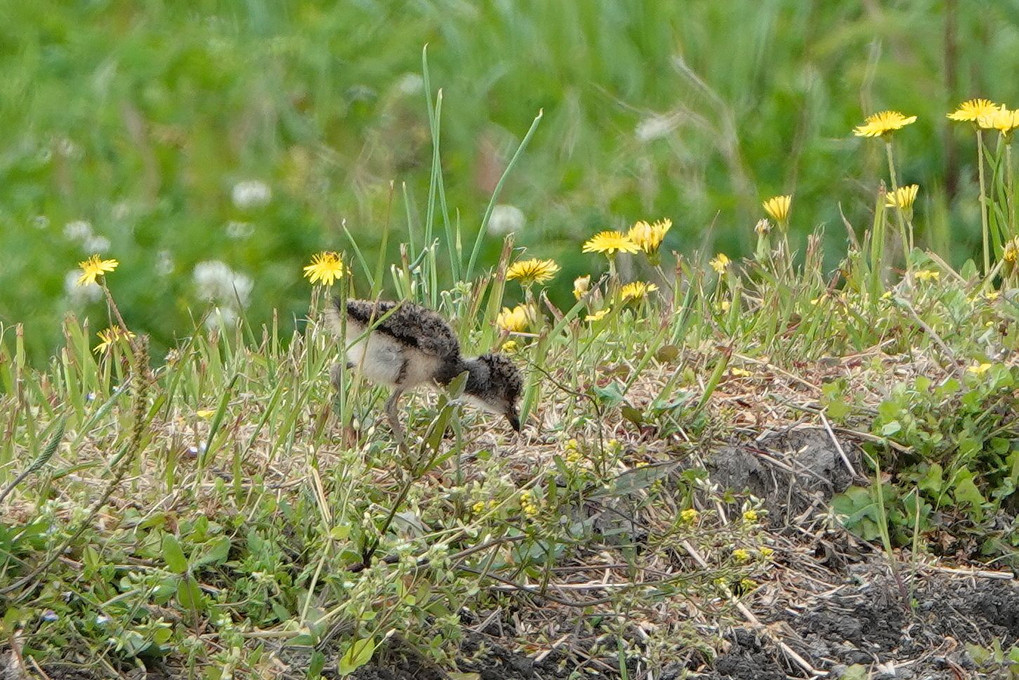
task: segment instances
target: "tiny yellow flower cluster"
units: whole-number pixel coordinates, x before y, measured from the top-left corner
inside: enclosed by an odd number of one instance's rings
[[[731,261],[729,257],[723,253],[718,253],[709,263],[710,267],[720,275],[724,273]]]
[[[695,509],[691,508],[687,508],[680,512],[680,519],[682,523],[687,524],[692,524],[697,520],[699,516],[699,512]]]
[[[923,282],[934,281],[938,281],[940,278],[941,272],[937,270],[920,270],[915,273],[915,278],[919,281]]]
[[[1003,252],[1002,258],[1006,263],[1015,264],[1019,258],[1019,237],[1016,237],[1009,240],[1005,245]]]
[[[740,548],[732,550],[732,555],[735,560],[739,562],[745,562],[750,560],[751,556],[750,552],[748,550]]]
[[[994,365],[985,362],[968,367],[967,371],[976,375],[981,376],[985,374]]]
[[[539,507],[533,499],[533,494],[528,490],[524,490],[520,492],[519,499],[521,509],[527,517],[535,517],[539,512]]]
[[[576,439],[570,439],[566,445],[566,453],[563,459],[569,464],[575,464],[580,462],[583,458],[583,456],[579,449],[579,445]]]
[[[758,514],[755,510],[751,509],[743,512],[743,517],[744,521],[748,522],[753,523],[757,522],[759,518]]]

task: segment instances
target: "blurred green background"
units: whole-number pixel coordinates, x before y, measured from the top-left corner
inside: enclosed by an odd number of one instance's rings
[[[685,253],[724,251],[734,257],[749,253],[762,198],[793,192],[792,223],[801,247],[806,233],[823,225],[830,265],[844,253],[846,232],[840,211],[859,233],[870,223],[875,191],[886,171],[881,144],[850,135],[867,113],[890,107],[921,118],[896,136],[901,181],[921,184],[916,216],[921,241],[959,261],[971,255],[979,235],[972,136],[944,118],[963,99],[978,95],[1019,106],[1019,0],[806,3],[799,0],[633,2],[586,0],[582,2],[419,0],[410,2],[162,1],[0,2],[0,324],[24,323],[31,353],[44,358],[59,342],[59,321],[68,310],[92,317],[94,329],[107,326],[105,303],[67,283],[76,263],[95,251],[122,262],[109,283],[130,327],[153,334],[157,351],[189,333],[210,304],[259,326],[278,308],[286,324],[306,313],[310,289],[300,269],[320,249],[349,250],[342,223],[371,255],[388,218],[394,230],[390,258],[406,232],[408,213],[419,224],[424,218],[431,153],[420,53],[428,43],[431,84],[443,89],[442,156],[448,203],[472,243],[495,183],[539,109],[545,117],[502,193],[499,224],[519,227],[516,242],[532,255],[557,258],[564,266],[556,295],[568,297],[572,276],[604,267],[601,258],[579,254],[582,241],[599,229],[628,227],[635,220],[668,217],[676,223],[665,246]],[[499,251],[498,235],[487,239],[483,261],[490,265]]]

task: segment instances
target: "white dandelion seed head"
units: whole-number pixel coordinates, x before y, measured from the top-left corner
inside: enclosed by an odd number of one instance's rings
[[[526,220],[525,216],[522,210],[515,206],[507,204],[499,204],[494,207],[486,230],[493,235],[501,235],[518,232],[525,226]]]
[[[225,307],[235,307],[239,304],[242,308],[247,307],[253,286],[253,282],[250,277],[234,271],[222,261],[215,260],[201,262],[194,266],[193,278],[200,297],[206,300],[220,303]]]
[[[205,318],[205,325],[208,330],[213,331],[225,331],[235,327],[238,319],[238,314],[233,308],[225,306],[218,306],[211,311]],[[204,444],[201,448],[204,450]]]
[[[639,142],[644,143],[668,136],[677,126],[677,121],[675,116],[669,116],[656,114],[648,117],[638,123],[635,130],[635,136]]]
[[[171,252],[165,249],[157,252],[156,267],[156,273],[161,276],[167,276],[173,272],[175,264]]]
[[[263,207],[271,201],[272,195],[271,188],[265,183],[259,180],[247,180],[236,183],[233,187],[231,196],[235,206],[240,209],[251,209]]]
[[[120,221],[124,220],[130,216],[132,209],[130,203],[126,201],[119,201],[112,207],[111,214],[114,219]]]
[[[80,241],[84,242],[93,236],[92,228],[92,224],[85,220],[76,220],[65,224],[63,231],[64,236],[69,240],[76,241]]]
[[[64,284],[64,290],[69,302],[72,307],[82,307],[90,303],[99,301],[104,296],[101,288],[98,284],[93,282],[79,287],[77,283],[81,275],[81,270],[75,269],[70,271],[65,275]]]
[[[229,238],[237,240],[246,239],[252,236],[254,232],[254,224],[250,222],[240,221],[229,221],[226,227],[226,233]]]
[[[402,94],[407,95],[417,94],[423,90],[424,82],[420,74],[411,72],[406,72],[396,82],[395,88]]]
[[[89,253],[97,253],[101,254],[107,252],[111,246],[109,239],[101,235],[96,235],[94,234],[83,240],[83,250]]]

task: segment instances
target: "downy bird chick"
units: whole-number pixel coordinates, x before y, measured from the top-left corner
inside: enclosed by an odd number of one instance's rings
[[[345,337],[347,365],[361,373],[371,382],[392,387],[393,391],[385,406],[387,417],[399,442],[403,442],[404,434],[397,416],[397,402],[404,391],[425,384],[445,386],[462,373],[468,374],[464,392],[467,401],[484,410],[505,416],[515,431],[521,431],[517,403],[522,387],[521,373],[507,356],[500,354],[485,354],[475,358],[462,358],[458,340],[448,323],[436,312],[411,302],[347,300]],[[335,299],[327,311],[328,321],[338,336],[342,333],[341,312],[344,303]]]

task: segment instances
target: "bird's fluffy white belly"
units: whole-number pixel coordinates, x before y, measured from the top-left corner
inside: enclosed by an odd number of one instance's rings
[[[366,337],[362,337],[365,327],[348,318],[347,329],[347,359],[351,366],[370,381],[375,383],[408,388],[433,380],[438,363],[437,359],[421,352],[415,348],[404,345],[395,339],[377,330]]]

